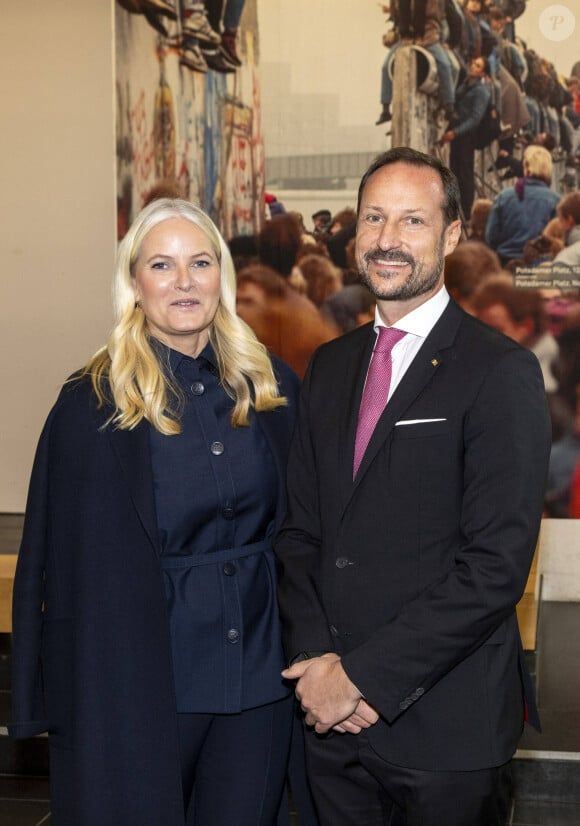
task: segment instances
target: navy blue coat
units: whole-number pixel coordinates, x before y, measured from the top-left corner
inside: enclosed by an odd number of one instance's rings
[[[13,737],[27,737],[48,731],[51,756],[52,816],[56,826],[184,826],[168,616],[159,553],[147,422],[130,431],[102,427],[112,410],[98,407],[88,379],[66,384],[49,416],[39,443],[33,469],[22,543],[15,579],[13,621],[13,705],[10,732]],[[274,456],[278,479],[277,525],[285,512],[285,466],[296,406],[297,378],[284,364],[274,363],[282,393],[289,398],[289,407],[256,415]]]

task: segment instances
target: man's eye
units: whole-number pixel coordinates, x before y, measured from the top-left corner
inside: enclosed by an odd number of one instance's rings
[[[382,217],[376,214],[370,214],[365,217],[366,222],[368,223],[375,224],[380,222],[381,218]]]
[[[411,225],[422,225],[423,223],[422,219],[421,219],[416,216],[409,216],[407,220]]]

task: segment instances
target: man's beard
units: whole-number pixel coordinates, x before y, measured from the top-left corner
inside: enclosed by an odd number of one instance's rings
[[[359,274],[361,281],[377,299],[398,301],[411,299],[432,291],[437,286],[444,268],[444,239],[442,238],[437,246],[435,264],[430,272],[424,274],[422,265],[418,265],[416,260],[408,253],[395,250],[383,251],[378,248],[368,251],[362,256],[367,268],[362,269],[359,264]],[[368,266],[373,260],[404,262],[411,266],[411,271],[404,282],[400,285],[390,284],[398,275],[376,275],[373,280],[369,273]]]

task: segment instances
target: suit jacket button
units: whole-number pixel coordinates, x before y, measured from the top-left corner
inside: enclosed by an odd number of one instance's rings
[[[225,575],[230,576],[234,575],[236,572],[236,568],[234,563],[230,562],[226,562],[223,567],[223,571]]]
[[[195,381],[191,386],[191,391],[194,395],[199,396],[203,395],[205,388],[201,381]]]
[[[222,455],[224,452],[224,444],[219,441],[214,441],[210,447],[211,453],[216,456]]]
[[[333,636],[339,636],[339,632],[335,625],[330,625],[330,631]]]
[[[233,628],[227,632],[227,636],[228,642],[234,644],[238,642],[240,637],[239,631],[237,629]]]
[[[418,688],[417,688],[415,692],[414,692],[417,698],[423,695],[425,692],[424,688],[420,687]]]
[[[408,701],[404,700],[399,705],[399,709],[404,710],[406,710],[407,709],[409,705]]]
[[[338,559],[337,557],[335,564],[337,568],[342,569],[348,566],[349,565],[349,561],[348,559],[343,557],[339,557]]]
[[[234,509],[230,506],[224,506],[222,509],[222,514],[223,518],[229,520],[233,519],[234,515]]]

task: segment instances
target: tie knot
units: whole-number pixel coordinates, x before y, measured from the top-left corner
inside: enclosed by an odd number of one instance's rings
[[[375,347],[375,352],[390,353],[395,345],[407,334],[403,331],[392,327],[384,327],[380,326],[378,333],[378,338]]]

